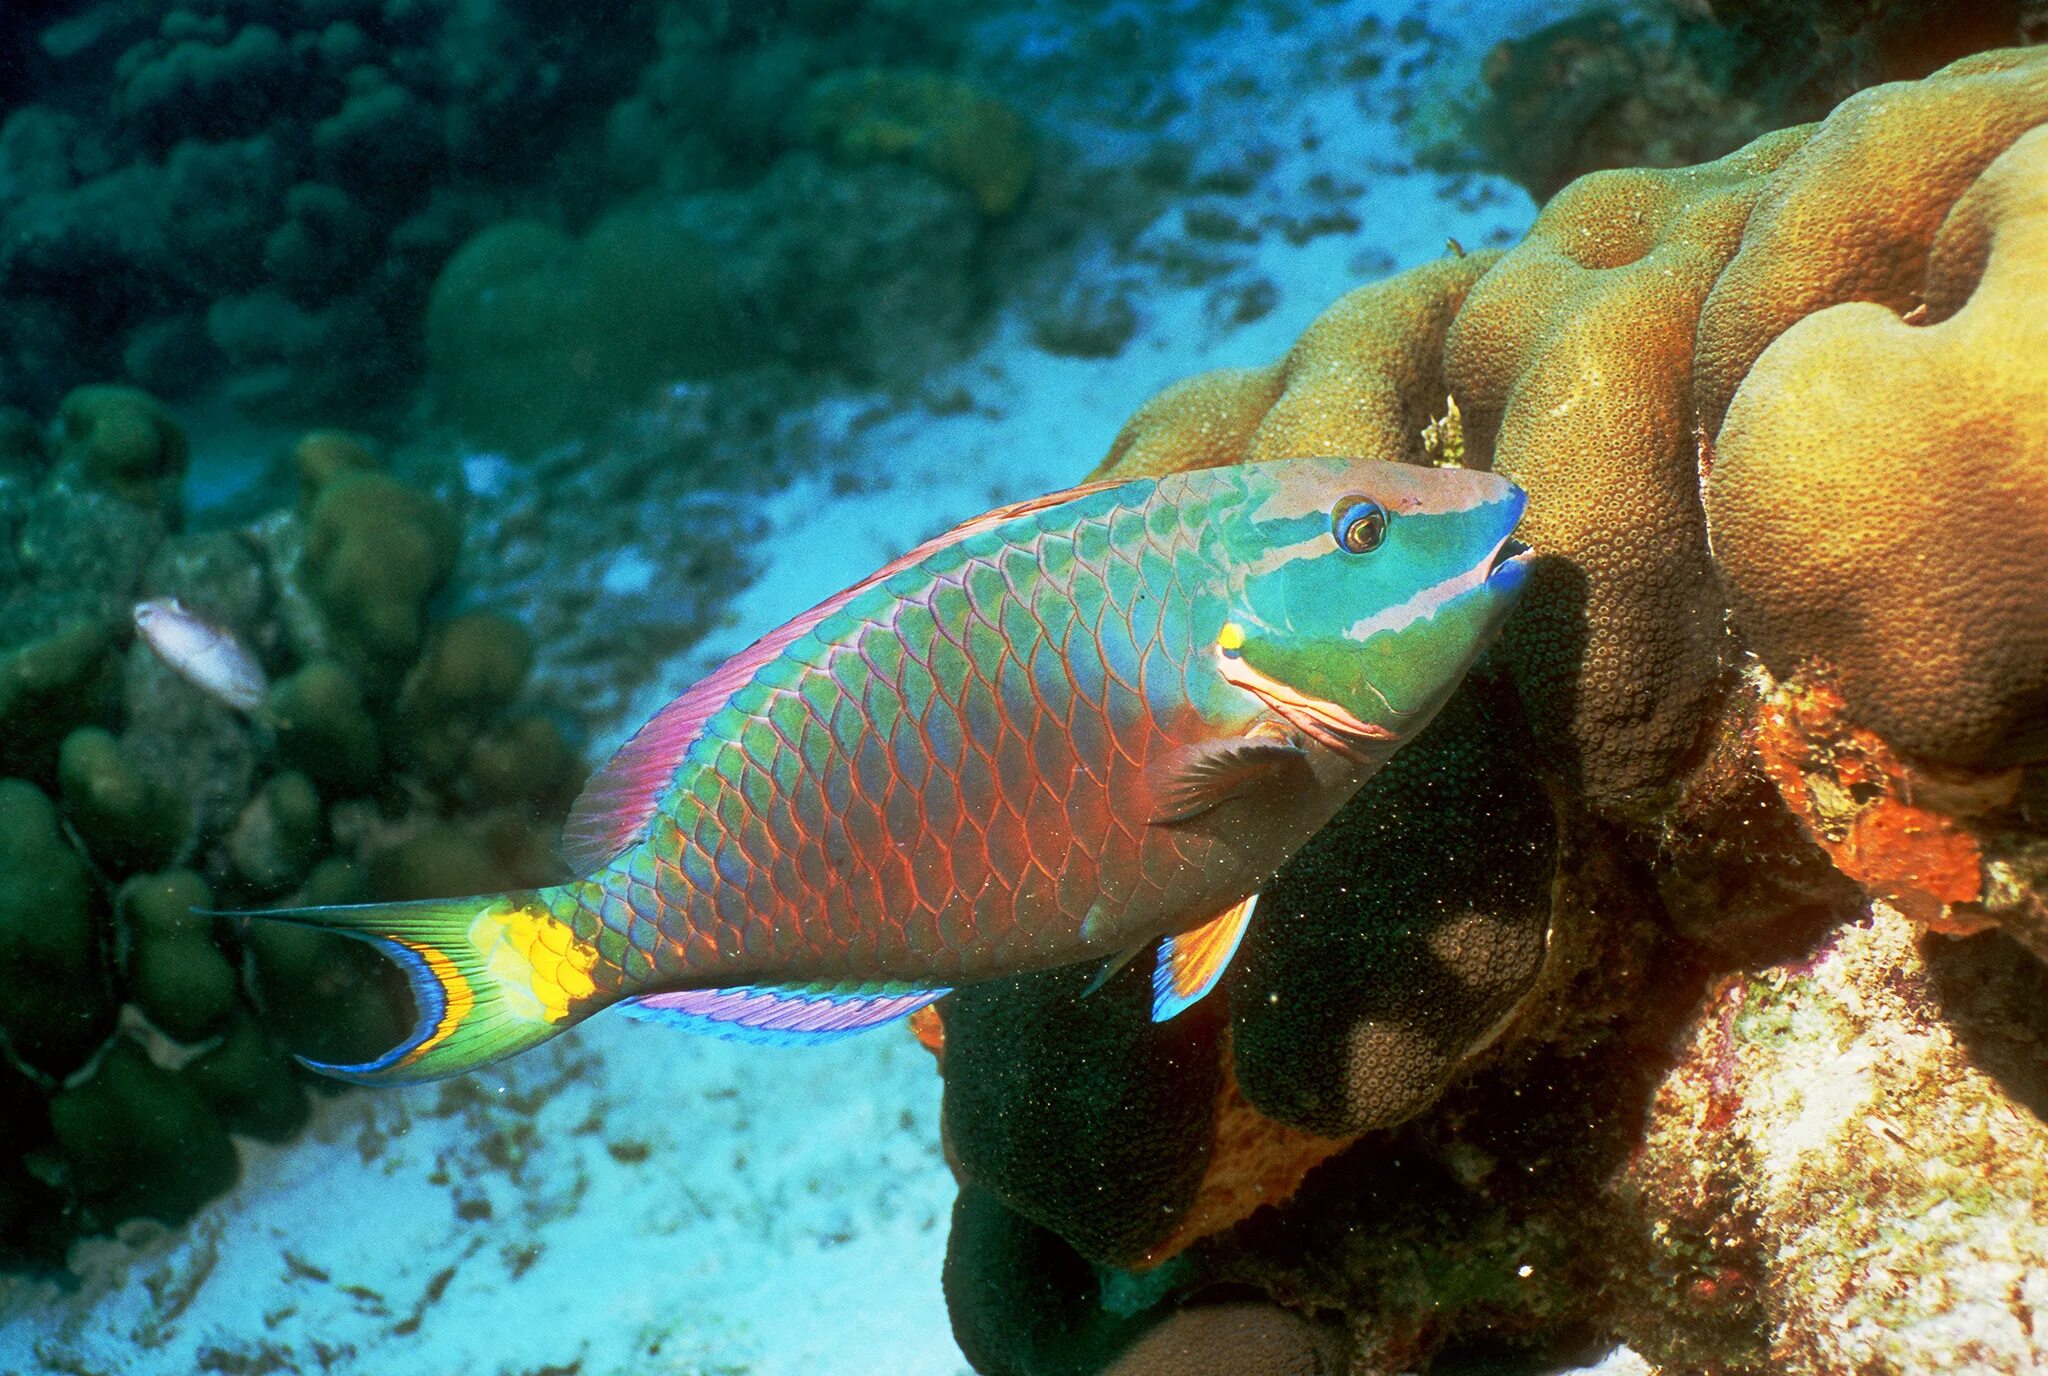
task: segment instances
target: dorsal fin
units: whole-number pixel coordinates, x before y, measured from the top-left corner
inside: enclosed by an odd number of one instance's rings
[[[741,650],[649,719],[591,779],[571,809],[563,831],[562,856],[579,875],[591,874],[641,838],[685,754],[713,715],[769,661],[868,588],[947,547],[1009,520],[1124,484],[1121,479],[1094,482],[995,508],[927,541]]]

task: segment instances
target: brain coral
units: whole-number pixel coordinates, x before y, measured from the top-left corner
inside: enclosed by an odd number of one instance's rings
[[[1339,299],[1277,364],[1190,378],[1140,408],[1096,472],[1127,477],[1300,454],[1351,453],[1428,462],[1423,428],[1453,405],[1463,418],[1463,462],[1504,472],[1526,488],[1539,572],[1491,663],[1273,884],[1225,986],[1229,1031],[1202,1038],[1221,1075],[1184,1055],[1150,1073],[1127,1047],[1121,1094],[1061,1066],[1127,1017],[1110,990],[1076,1004],[1057,973],[1024,978],[974,1006],[944,1005],[948,1143],[987,1212],[973,1236],[1013,1239],[1044,1227],[1096,1262],[1150,1271],[1100,1301],[1122,1315],[1208,1284],[1254,1284],[1285,1305],[1350,1310],[1353,1341],[1413,1367],[1444,1341],[1540,1330],[1586,1308],[1590,1285],[1647,1285],[1616,1258],[1641,1249],[1601,1193],[1643,1130],[1637,1089],[1718,961],[1779,958],[1873,898],[1938,931],[1965,931],[2041,905],[2040,799],[2048,776],[2048,602],[2037,569],[2048,540],[2048,344],[2043,301],[2048,123],[2048,51],[1984,53],[1693,169],[1594,173],[1561,191],[1514,249],[1432,262]],[[1063,1371],[1103,1315],[1068,1285],[1021,1346],[986,1371]],[[1132,1137],[1158,1158],[1106,1191],[1104,1143],[1072,1128],[1118,1104],[1164,1104],[1179,1127]],[[997,1274],[1026,1289],[1050,1284],[1013,1245],[988,1251],[975,1317],[954,1315],[987,1346]],[[1520,1142],[1525,1088],[1549,1106],[1537,1141]],[[1542,1166],[1549,1184],[1494,1169],[1504,1152]],[[1445,1188],[1437,1204],[1403,1194],[1404,1169]],[[1385,1199],[1391,1212],[1331,1207],[1332,1190]],[[1066,1274],[1074,1259],[1039,1237],[1029,1253]],[[1728,1266],[1702,1269],[1696,1287],[1744,1283]],[[1605,1143],[1600,1165],[1573,1144],[1588,1132]],[[1759,1312],[1747,1301],[1728,1309],[1732,1333]],[[1214,1113],[1183,1102],[1212,1083]],[[1263,1202],[1282,1211],[1236,1228]]]
[[[1924,269],[1924,311],[1902,320],[1903,303],[1855,300],[1806,316],[1766,348],[1733,397],[1705,493],[1719,559],[1742,634],[1781,676],[1813,654],[1833,665],[1852,713],[1905,751],[1954,763],[2002,766],[2048,750],[2048,589],[2039,566],[2048,536],[2048,319],[2026,286],[2048,271],[2048,130],[2036,129],[1999,158],[1942,220]],[[1881,410],[1866,403],[1880,391],[1895,401]]]

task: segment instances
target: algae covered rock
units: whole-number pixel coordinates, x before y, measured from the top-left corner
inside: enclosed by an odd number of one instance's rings
[[[226,852],[236,874],[257,892],[274,893],[296,886],[320,854],[327,835],[321,799],[313,781],[303,773],[288,771],[272,776],[258,789],[236,821],[226,840]]]
[[[302,510],[309,508],[321,489],[332,479],[347,473],[375,471],[379,466],[374,451],[361,437],[344,431],[324,430],[306,434],[292,447],[291,461],[300,485]]]
[[[472,238],[449,262],[435,284],[425,320],[432,391],[445,413],[481,442],[530,452],[594,425],[619,406],[645,400],[654,384],[722,372],[757,350],[742,327],[741,304],[718,251],[675,220],[642,212],[619,212],[599,222],[579,241],[539,221],[507,221]]]
[[[372,675],[388,675],[413,659],[424,637],[426,603],[452,573],[461,537],[453,515],[430,497],[382,473],[349,471],[323,486],[308,518],[303,560],[309,590],[337,633]]]
[[[157,402],[141,389],[116,385],[90,385],[73,390],[60,403],[57,416],[58,464],[86,483],[105,488],[130,501],[148,505],[175,504],[176,486],[189,458],[189,445],[182,431]]]
[[[534,648],[530,634],[519,623],[497,613],[471,611],[439,626],[401,689],[394,711],[398,728],[395,750],[403,761],[430,778],[449,779],[465,764],[471,747],[485,727],[500,717],[517,697],[533,664]]]
[[[348,902],[374,897],[353,857],[429,836],[415,867],[431,874],[452,853],[477,889],[501,889],[534,869],[547,846],[540,819],[578,769],[566,741],[510,714],[532,651],[520,630],[494,622],[476,647],[460,628],[425,673],[408,724],[445,745],[450,764],[429,780],[415,761],[386,772],[383,735],[398,724],[393,702],[436,622],[431,602],[452,571],[459,531],[451,514],[427,496],[376,471],[366,444],[335,432],[309,434],[293,454],[308,500],[250,529],[179,533],[174,487],[185,458],[184,438],[160,407],[132,388],[81,388],[56,425],[55,461],[11,465],[0,514],[8,555],[0,601],[0,761],[0,785],[0,1062],[0,1090],[24,1098],[0,1165],[0,1215],[10,1232],[6,1264],[60,1256],[69,1240],[141,1214],[176,1222],[234,1178],[228,1129],[284,1140],[305,1121],[300,1075],[253,1005],[298,1048],[347,1060],[374,1054],[397,1039],[411,1004],[384,961],[356,943],[219,925],[204,910],[273,901]],[[256,714],[235,712],[178,676],[162,648],[139,638],[120,655],[117,629],[143,597],[172,598],[284,675]],[[479,815],[467,772],[471,751],[488,738],[502,776],[537,761],[544,783],[510,793],[521,814]],[[324,788],[343,801],[393,781],[386,815],[359,803],[345,836],[334,833]],[[150,1051],[118,1034],[123,1009]]]
[[[1683,1034],[1677,1060],[1655,1093],[1642,1149],[1625,1176],[1629,1199],[1643,1212],[1665,1281],[1629,1296],[1630,1343],[1653,1360],[1705,1361],[1715,1368],[1808,1374],[1852,1370],[2027,1372],[2040,1369],[2048,1350],[2033,1319],[2048,1247],[2040,1212],[2048,1134],[2040,1115],[2048,1074],[2041,1044],[2044,973],[2007,939],[1989,934],[1954,944],[1923,938],[1896,912],[1880,904],[1866,922],[1841,929],[1813,956],[1722,980]],[[1768,1317],[1756,1349],[1713,1353],[1680,1347],[1699,1309],[1753,1297]]]
[[[220,1031],[237,1008],[240,989],[237,973],[212,938],[212,897],[202,878],[187,869],[133,879],[120,892],[116,906],[125,926],[128,994],[155,1026],[178,1042],[198,1042]]]
[[[100,1227],[136,1216],[152,1217],[170,1224],[182,1223],[206,1201],[230,1186],[238,1174],[238,1159],[226,1131],[195,1090],[174,1073],[158,1067],[125,1035],[111,1044],[88,1079],[61,1092],[50,1104],[50,1122],[68,1181]]]
[[[234,1180],[233,1130],[282,1142],[300,1129],[309,1110],[291,1050],[330,1060],[364,1060],[393,1045],[413,1015],[402,975],[361,943],[309,931],[215,920],[213,908],[358,902],[414,890],[492,891],[558,877],[549,823],[582,768],[559,728],[516,707],[534,651],[526,632],[505,619],[472,614],[441,633],[434,600],[452,573],[460,531],[451,511],[378,470],[367,443],[343,432],[313,432],[293,449],[304,501],[247,527],[182,532],[174,494],[185,440],[160,406],[131,388],[81,388],[55,427],[54,463],[36,445],[0,479],[0,1005],[0,1266],[60,1264],[71,1241],[142,1214],[176,1224]],[[218,635],[231,636],[278,680],[255,712],[236,711],[183,677],[170,660]],[[206,626],[187,647],[120,637],[140,598],[173,600]],[[407,757],[387,759],[386,739],[404,739]]]
[[[215,1046],[188,1062],[179,1073],[232,1131],[274,1142],[288,1140],[304,1125],[311,1107],[292,1061],[263,1030],[255,1018],[245,1010],[238,1010]]]
[[[4,997],[0,997],[0,1028],[12,1053],[47,1073],[64,1074],[75,1068],[112,1029],[114,1006],[109,997],[98,942],[98,895],[89,870],[63,835],[56,807],[40,790],[20,779],[0,779],[0,890],[0,981],[4,981]]]
[[[365,707],[362,690],[348,670],[336,661],[320,660],[308,664],[274,685],[265,707],[276,729],[280,759],[329,788],[345,794],[366,790],[375,782],[382,756],[377,724]]]
[[[374,855],[370,862],[370,883],[381,896],[391,899],[414,899],[458,896],[490,892],[504,886],[506,868],[483,839],[469,829],[445,822],[427,827],[415,835]]]
[[[198,1042],[221,1030],[238,1005],[239,985],[235,970],[209,938],[202,936],[147,937],[137,942],[126,963],[130,994],[155,1026],[178,1042]]]
[[[468,750],[463,777],[471,798],[486,805],[523,803],[546,810],[577,791],[586,767],[559,727],[545,717],[529,715],[517,718],[476,737]]]
[[[1011,214],[1020,202],[1032,176],[1033,154],[1027,126],[1014,110],[961,78],[930,70],[878,68],[835,72],[815,82],[808,95],[803,117],[810,139],[840,156],[857,160],[887,159],[911,162],[968,191],[984,216]]]
[[[39,776],[53,775],[58,748],[72,726],[110,716],[116,704],[114,637],[105,624],[94,617],[71,618],[51,632],[0,651],[0,769]]]
[[[98,727],[82,727],[65,737],[60,749],[58,771],[66,820],[79,832],[95,862],[117,873],[156,869],[176,858],[189,841],[190,813],[184,799],[161,781],[139,769],[114,735]]]

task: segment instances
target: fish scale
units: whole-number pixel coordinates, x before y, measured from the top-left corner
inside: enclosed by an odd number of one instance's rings
[[[1214,986],[1265,881],[1439,705],[1497,628],[1521,585],[1524,557],[1503,555],[1523,498],[1493,475],[1340,459],[1300,459],[1083,488],[992,512],[928,543],[739,654],[653,718],[592,781],[565,831],[565,851],[586,873],[567,885],[480,898],[273,914],[352,932],[381,945],[406,970],[416,1005],[408,1039],[371,1063],[319,1068],[362,1081],[432,1078],[511,1053],[613,1003],[729,1036],[816,1039],[903,1016],[960,984],[1080,960],[1116,961],[1160,941],[1156,1016],[1169,1017]],[[1393,661],[1428,693],[1396,710],[1360,666]],[[1375,538],[1356,549],[1340,540],[1359,511]]]
[[[1200,553],[1198,526],[1127,508],[1113,516],[1110,540],[1072,551],[1067,582],[1023,576],[1016,545],[990,535],[966,542],[956,562],[919,571],[922,588],[900,575],[872,593],[884,614],[865,615],[853,608],[819,626],[816,641],[787,660],[805,670],[789,700],[828,711],[830,750],[779,796],[766,825],[742,816],[748,776],[779,778],[780,735],[767,753],[724,750],[760,718],[739,702],[707,722],[703,741],[682,762],[698,768],[699,791],[681,793],[657,813],[651,844],[658,853],[673,846],[704,851],[714,878],[709,885],[647,884],[601,874],[588,881],[584,901],[600,925],[659,930],[667,942],[687,947],[692,933],[707,928],[739,935],[718,944],[735,976],[751,979],[756,956],[785,975],[831,977],[854,949],[866,945],[884,974],[958,978],[983,973],[989,949],[1029,949],[1035,929],[1017,910],[1047,905],[1077,926],[1103,886],[1089,872],[1100,860],[1072,842],[1071,796],[1078,786],[1099,788],[1055,742],[1083,712],[1097,715],[1100,739],[1115,739],[1131,773],[1181,740],[1164,727],[1173,704],[1148,702],[1139,686],[1150,678],[1181,690],[1194,646],[1163,639],[1156,609],[1143,636],[1131,620],[1179,593],[1171,578],[1145,572]],[[971,753],[941,787],[904,791],[901,763],[885,732],[911,713],[911,697],[886,670],[913,663],[934,665],[932,714],[946,714]],[[1044,697],[1026,663],[1039,651],[1060,655],[1050,627],[1085,624],[1093,607],[1095,654],[1061,655],[1072,702]],[[974,889],[916,881],[903,855],[938,848],[957,854],[963,839],[987,859]],[[787,848],[823,861],[795,868],[828,877],[789,894],[761,882]],[[795,823],[799,814],[837,814],[847,837],[838,853]],[[1075,543],[1045,515],[1027,544],[1038,560],[1048,545]],[[1192,862],[1169,843],[1144,873],[1178,869]],[[915,732],[921,757],[944,757],[921,724]],[[1151,582],[1147,596],[1119,593]],[[1139,557],[1118,538],[1146,546]]]

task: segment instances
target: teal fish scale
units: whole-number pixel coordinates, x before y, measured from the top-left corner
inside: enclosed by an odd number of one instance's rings
[[[1086,498],[979,533],[868,589],[767,663],[702,729],[644,839],[593,879],[589,903],[603,929],[623,933],[628,950],[611,979],[732,983],[861,977],[952,981],[1073,958],[1083,923],[1113,933],[1120,913],[1173,911],[1198,880],[1203,856],[1141,818],[1142,772],[1150,761],[1205,732],[1195,706],[1214,690],[1204,650],[1217,630],[1196,599],[1218,584],[1218,550],[1205,547],[1200,506],[1108,506]]]

